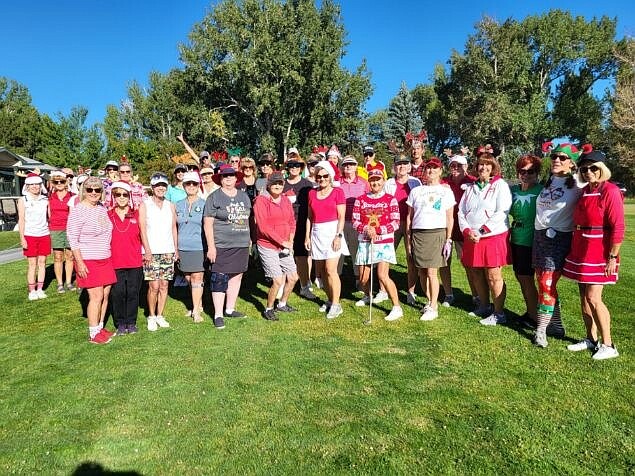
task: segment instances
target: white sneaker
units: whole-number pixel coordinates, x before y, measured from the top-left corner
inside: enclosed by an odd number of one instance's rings
[[[489,315],[493,314],[493,309],[491,305],[488,305],[484,307],[479,307],[473,311],[472,311],[467,314],[471,317],[482,317],[480,318],[491,316]]]
[[[343,314],[343,310],[340,304],[332,304],[326,316],[327,319],[333,319]]]
[[[423,309],[423,313],[420,318],[421,321],[430,321],[436,319],[438,316],[438,311],[434,309],[429,305],[425,305]]]
[[[374,298],[373,303],[380,303],[385,301],[389,299],[389,297],[386,291],[381,290],[379,291],[378,291]]]
[[[157,315],[156,318],[156,324],[160,327],[165,328],[169,328],[170,326],[170,324],[166,321],[164,317],[160,315]]]
[[[579,342],[572,344],[568,345],[567,348],[570,351],[576,352],[580,351],[589,350],[595,350],[597,347],[597,345],[593,343],[590,339],[586,338],[585,339]]]
[[[305,287],[301,287],[300,290],[299,295],[307,299],[312,300],[316,299],[316,295],[314,295],[309,284]]]
[[[407,293],[407,304],[409,305],[416,306],[417,304],[417,297],[415,293]]]
[[[614,358],[618,357],[619,355],[618,351],[612,346],[608,346],[604,344],[601,344],[598,349],[593,355],[592,358],[595,360],[602,360]]]
[[[362,299],[358,300],[355,304],[355,306],[359,307],[363,307],[369,304],[370,302],[370,297],[367,295],[365,295]],[[375,302],[377,301],[372,301]]]
[[[447,307],[449,307],[453,304],[455,300],[454,296],[450,294],[451,295],[446,295],[443,302],[442,301],[442,306]]]
[[[157,330],[159,328],[158,327],[155,316],[148,316],[147,321],[147,327],[149,331],[153,332]]]
[[[480,320],[479,322],[481,325],[490,326],[495,326],[498,324],[502,324],[506,322],[506,318],[504,314],[505,313],[492,313],[491,315],[485,318]]]
[[[32,290],[34,291],[30,291],[28,295],[28,300],[31,301],[38,300],[39,298],[38,294],[36,290]]]
[[[34,291],[37,293],[38,299],[44,299],[48,297],[44,291],[42,290],[36,290],[38,291]]]
[[[324,312],[328,312],[331,307],[331,302],[327,301],[319,308],[319,312],[324,313]]]
[[[390,312],[384,319],[387,321],[394,321],[400,319],[403,315],[403,311],[401,307],[399,306],[393,306],[392,310]]]

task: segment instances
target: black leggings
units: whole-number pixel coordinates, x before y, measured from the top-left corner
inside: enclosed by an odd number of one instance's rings
[[[139,304],[139,296],[141,285],[143,281],[143,268],[130,268],[116,269],[117,282],[111,287],[110,298],[114,323],[116,327],[136,325],[137,316]]]

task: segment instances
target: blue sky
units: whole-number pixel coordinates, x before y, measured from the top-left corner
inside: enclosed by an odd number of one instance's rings
[[[67,115],[73,105],[83,105],[89,109],[89,122],[102,121],[108,104],[119,104],[126,96],[126,86],[133,79],[145,84],[151,70],[165,72],[179,65],[177,44],[186,41],[190,30],[216,2],[207,0],[59,0],[3,1],[2,39],[0,43],[0,75],[14,79],[28,87],[36,108],[54,117],[58,111]],[[510,17],[519,19],[557,7],[588,18],[606,16],[618,18],[618,37],[635,36],[635,9],[631,0],[610,0],[602,1],[576,0],[520,2],[487,0],[477,1],[432,2],[421,0],[387,1],[341,0],[342,13],[349,40],[344,65],[353,69],[365,57],[375,91],[365,107],[370,112],[386,107],[403,80],[410,88],[429,81],[435,64],[446,62],[453,48],[462,51],[468,35],[474,31],[474,24],[485,14],[502,21]]]

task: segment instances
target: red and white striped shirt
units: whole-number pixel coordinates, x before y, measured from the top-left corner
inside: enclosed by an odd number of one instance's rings
[[[91,206],[81,202],[72,208],[69,216],[66,230],[69,243],[72,250],[80,250],[83,260],[105,259],[111,257],[111,250],[110,246],[113,226],[105,207],[101,205]]]

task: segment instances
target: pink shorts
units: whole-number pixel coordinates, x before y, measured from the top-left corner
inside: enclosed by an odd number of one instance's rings
[[[489,268],[504,266],[511,263],[511,254],[508,239],[509,231],[495,236],[481,238],[478,243],[474,243],[467,238],[463,243],[463,251],[461,261],[466,267]]]
[[[110,285],[117,282],[117,278],[110,257],[105,259],[89,260],[84,260],[84,263],[88,269],[88,273],[85,279],[77,276],[77,286],[81,288],[90,288]],[[75,266],[77,266],[77,262],[75,262]]]
[[[27,236],[24,237],[27,243],[27,248],[22,250],[25,257],[48,256],[51,252],[51,239],[50,235],[47,235],[39,237]]]

